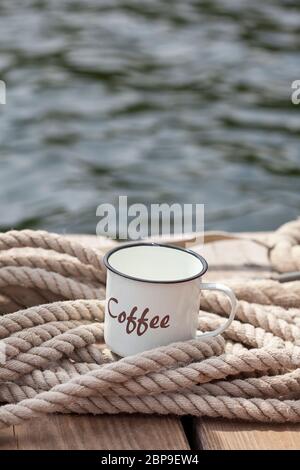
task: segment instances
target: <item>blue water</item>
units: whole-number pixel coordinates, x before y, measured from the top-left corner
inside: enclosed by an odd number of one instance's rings
[[[295,1],[221,0],[194,1],[120,0],[0,0],[0,78],[7,83],[7,104],[0,106],[0,229],[32,227],[58,231],[95,233],[97,205],[103,202],[116,203],[119,194],[129,195],[129,202],[159,202],[204,203],[206,227],[229,230],[269,230],[300,214],[300,199],[300,106],[291,105],[291,82],[300,78],[300,3]]]

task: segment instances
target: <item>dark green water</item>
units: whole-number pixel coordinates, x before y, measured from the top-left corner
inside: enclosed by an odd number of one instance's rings
[[[271,229],[300,213],[300,106],[291,105],[291,82],[300,78],[300,1],[242,0],[173,1],[119,0],[0,0],[0,78],[7,82],[7,105],[0,107],[0,229],[31,227],[61,231],[94,233],[97,221],[96,206],[102,202],[116,202],[118,194],[129,195],[129,202],[182,202],[205,203],[206,227],[236,230]]]

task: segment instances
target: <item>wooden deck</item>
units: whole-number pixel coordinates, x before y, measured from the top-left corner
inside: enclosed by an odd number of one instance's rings
[[[300,425],[277,425],[253,424],[222,420],[168,417],[134,415],[102,416],[97,417],[89,416],[66,416],[54,415],[0,431],[0,449],[104,449],[108,450],[119,449],[142,449],[146,450],[155,449],[168,450],[203,449],[208,450],[225,449],[300,449]],[[206,245],[202,252],[208,261],[210,268],[204,280],[221,280],[232,277],[270,276],[270,268],[264,248],[252,242],[244,240],[219,242]]]

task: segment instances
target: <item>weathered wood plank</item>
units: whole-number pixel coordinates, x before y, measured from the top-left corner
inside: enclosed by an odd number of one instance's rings
[[[198,422],[196,428],[196,445],[207,450],[289,450],[300,449],[300,425],[273,425],[257,423],[250,423],[234,422],[219,420],[206,419]]]
[[[10,449],[28,450],[32,449],[43,450],[97,450],[102,449],[111,450],[115,449],[119,450],[142,449],[146,450],[155,449],[169,450],[178,449],[185,450],[189,448],[180,420],[173,417],[165,417],[134,415],[102,416],[52,415],[47,417],[0,431],[0,449]]]
[[[270,449],[300,449],[300,425],[274,425],[255,423],[248,423],[204,418],[194,420],[194,442],[197,448],[201,448],[207,450],[212,450],[219,449],[223,450]],[[231,278],[268,277],[271,270],[267,256],[266,250],[262,247],[252,242],[244,241],[226,242],[220,242],[207,245],[203,249],[210,267],[209,271],[206,278],[211,281],[226,280],[226,278]],[[219,270],[220,263],[223,265]]]
[[[0,450],[6,449],[7,450],[14,450],[18,449],[18,443],[17,439],[15,435],[14,428],[15,427],[11,426],[0,431]]]

